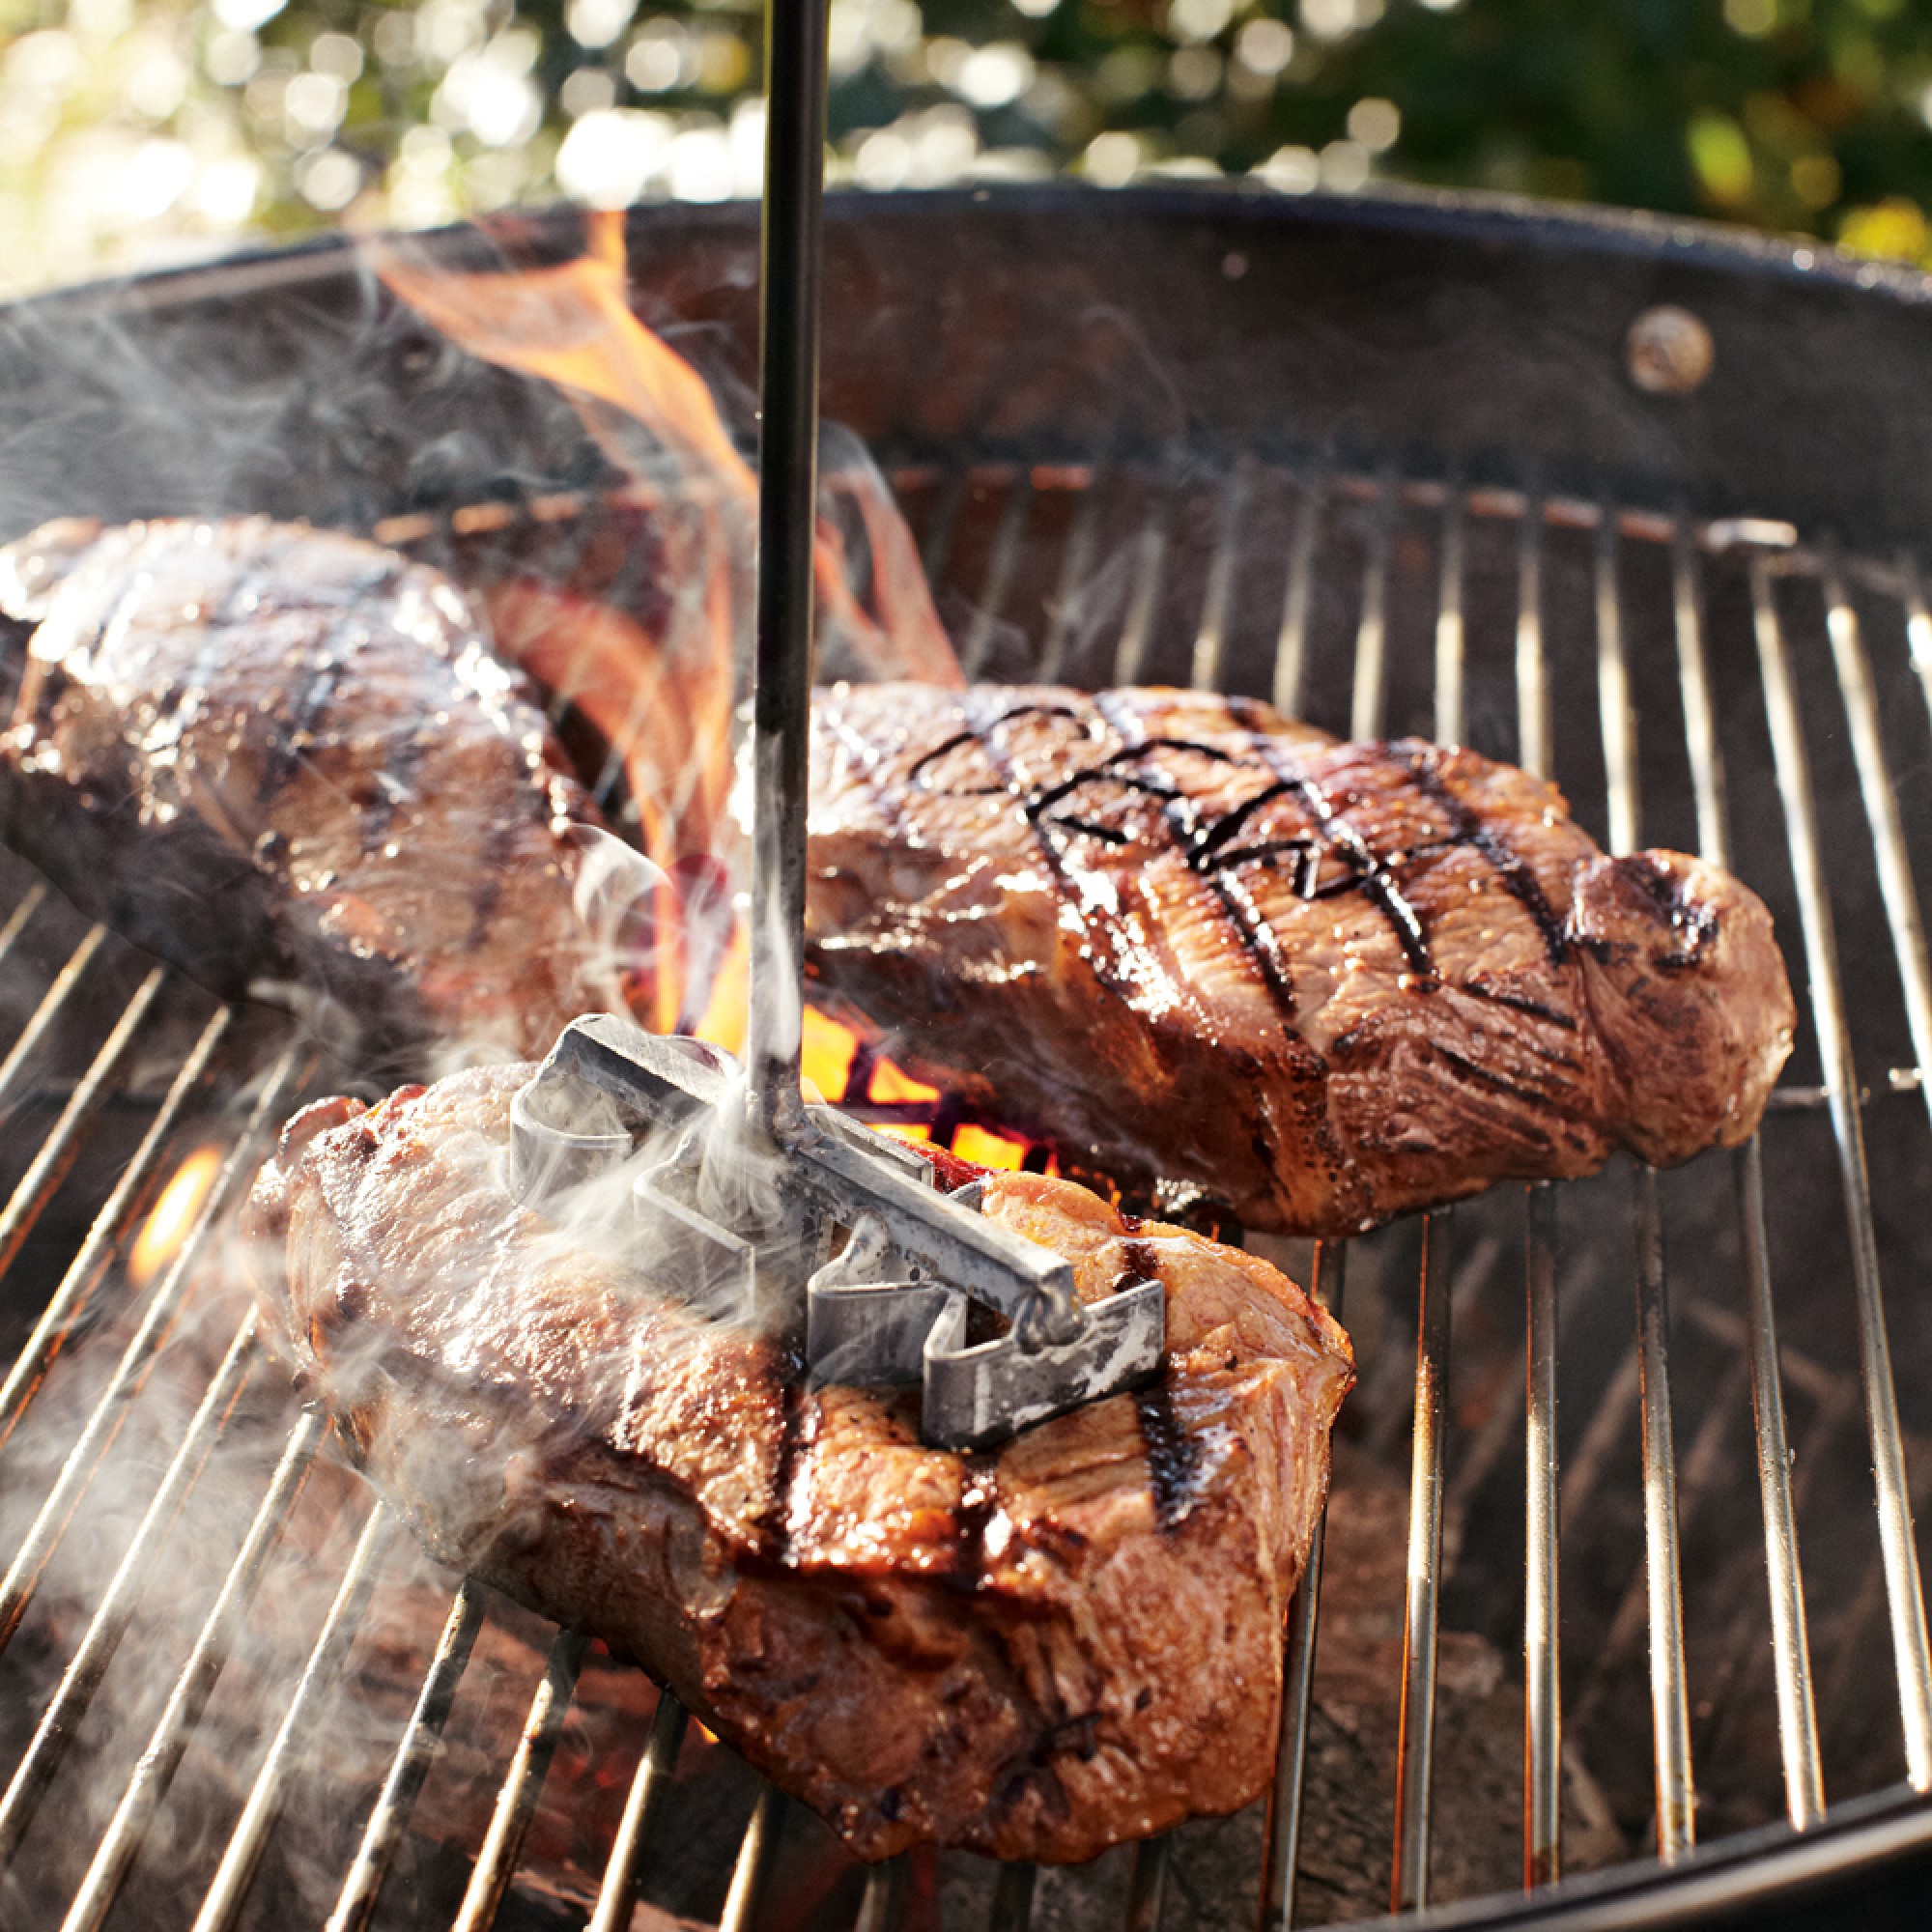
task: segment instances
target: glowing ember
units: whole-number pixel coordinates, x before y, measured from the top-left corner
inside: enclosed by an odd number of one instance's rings
[[[1023,1163],[1032,1143],[996,1129],[966,1123],[958,1127],[952,1142],[952,1151],[962,1158],[988,1168],[1019,1170]]]
[[[134,1241],[128,1263],[128,1276],[133,1288],[144,1288],[180,1253],[209,1197],[221,1163],[221,1148],[210,1142],[188,1154],[166,1183]]]

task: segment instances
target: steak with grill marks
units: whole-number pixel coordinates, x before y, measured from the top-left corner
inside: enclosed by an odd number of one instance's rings
[[[1162,1382],[1035,1426],[990,1454],[931,1450],[919,1439],[917,1390],[809,1386],[783,1339],[707,1320],[649,1278],[649,1259],[604,1252],[510,1202],[502,1175],[511,1100],[533,1067],[473,1068],[365,1109],[349,1100],[323,1101],[290,1122],[249,1203],[265,1324],[378,1485],[438,1557],[639,1660],[780,1787],[810,1802],[867,1859],[927,1840],[1020,1859],[1082,1861],[1119,1840],[1251,1803],[1270,1777],[1281,1686],[1281,1626],[1326,1491],[1330,1426],[1353,1375],[1347,1336],[1267,1263],[1177,1228],[1133,1221],[1072,1182],[1019,1174],[985,1175],[984,1212],[1066,1258],[1088,1302],[1139,1276],[1166,1284],[1168,1357]],[[978,1170],[936,1156],[947,1185]]]
[[[887,1039],[893,1055],[1117,1174],[1197,1182],[1253,1228],[1332,1235],[1472,1193],[1498,1179],[1577,1177],[1622,1147],[1661,1165],[1748,1137],[1789,1050],[1795,1009],[1767,910],[1752,893],[1719,867],[1668,850],[1607,858],[1572,818],[1553,785],[1472,753],[1418,741],[1344,744],[1250,700],[1171,691],[983,687],[957,694],[891,683],[823,692],[814,710],[807,965],[819,989]]]
[[[455,588],[437,572],[359,538],[255,518],[102,526],[78,520],[53,524],[0,552],[0,626],[23,652],[12,726],[0,746],[0,836],[38,863],[83,910],[230,996],[261,977],[291,979],[336,1001],[364,1027],[372,1049],[424,1038],[514,1052],[541,1047],[576,1013],[603,1005],[591,939],[572,905],[585,827],[598,821],[524,678],[495,657]]]

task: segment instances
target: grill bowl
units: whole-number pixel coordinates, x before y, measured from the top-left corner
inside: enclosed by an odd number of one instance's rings
[[[1658,1179],[1623,1165],[1561,1191],[1513,1189],[1349,1245],[1347,1309],[1365,1371],[1344,1429],[1327,1624],[1296,1616],[1290,1665],[1313,1667],[1313,1709],[1289,1722],[1274,1815],[1184,1830],[1160,1848],[1037,1884],[1040,1922],[1123,1911],[1131,1923],[1280,1922],[1297,1861],[1296,1921],[1429,1896],[1445,1922],[1660,1922],[1713,1914],[1904,1913],[1931,1833],[1932,1690],[1909,1521],[1932,1451],[1932,1318],[1921,1304],[1932,1013],[1917,908],[1932,857],[1932,635],[1916,553],[1930,528],[1932,285],[1920,276],[1684,224],[1470,201],[1058,189],[835,199],[828,215],[826,404],[894,477],[968,668],[986,676],[1205,683],[1276,698],[1331,729],[1446,736],[1549,771],[1599,838],[1719,852],[1767,898],[1809,1005],[1761,1144]],[[611,475],[562,398],[469,360],[395,309],[350,249],[331,243],[18,303],[0,322],[5,537],[56,514],[259,511],[372,530],[476,583],[511,568],[567,577],[600,528]],[[30,1235],[0,1287],[23,1341],[131,1153],[152,1179],[192,1142],[270,1124],[302,1076],[267,1015],[220,1016],[166,973],[137,1012],[147,964],[88,934],[22,874],[0,985],[23,1044],[0,1070],[26,1131],[9,1158]],[[122,1904],[194,1916],[211,1882],[245,1918],[293,1886],[333,1899],[390,1771],[459,1683],[428,1622],[388,1619],[428,1682],[428,1719],[364,1698],[369,1752],[338,1837],[278,1851],[315,1740],[272,1741],[316,1634],[324,1679],[369,1682],[368,1604],[382,1551],[355,1543],[366,1501],[327,1459],[291,1516],[284,1555],[313,1579],[287,1653],[243,1651],[268,1688],[231,1788],[185,1779]],[[117,1262],[0,1465],[7,1550],[24,1538],[96,1403],[119,1348],[135,1349],[138,1396],[66,1539],[101,1548],[43,1585],[7,1654],[29,1735],[226,1346],[185,1321],[139,1326],[165,1285],[125,1294]],[[567,1638],[527,1670],[533,1747],[498,1729],[490,1836],[393,1874],[383,1911],[431,1918],[445,1888],[469,1917],[571,1909],[570,1869],[597,1871],[619,1816],[559,1854],[521,1835],[575,1687],[583,1724],[613,1693]],[[659,209],[629,219],[638,305],[729,396],[748,394],[754,341],[755,210]],[[63,1769],[85,1830],[46,1803],[13,1851],[15,1898],[58,1920],[156,1715],[137,1702]],[[697,1768],[683,1801],[715,1824],[680,1909],[748,1911],[757,1870],[823,1871],[810,1821],[781,1822],[727,1767]],[[194,1494],[270,1484],[292,1421],[269,1373],[253,1378]],[[1710,332],[1711,374],[1686,394],[1657,394],[1632,380],[1630,330],[1661,306],[1686,309]],[[576,220],[552,214],[422,243],[452,266],[559,261],[580,244]],[[557,1781],[632,1777],[649,1715],[636,1709]],[[1364,1765],[1389,1775],[1357,1818],[1360,1876],[1338,1872],[1327,1814]],[[950,1893],[1020,1923],[1036,1880],[945,1869]],[[1559,1814],[1571,1860],[1608,1865],[1511,1901],[1524,1861],[1547,1873]],[[540,1650],[549,1637],[464,1593],[450,1642],[487,1623]],[[861,1903],[857,1875],[832,1876],[799,1923],[836,1922]],[[169,1084],[216,1022],[207,1071],[168,1115]],[[1342,1254],[1283,1243],[1292,1270],[1335,1282]],[[273,1788],[284,1823],[249,1841],[249,1797]],[[186,1570],[182,1528],[160,1523],[155,1560]],[[88,1087],[95,1053],[130,1010],[129,1039]],[[1463,1790],[1508,1770],[1501,1812]],[[181,1307],[223,1304],[184,1265]],[[145,1195],[108,1215],[108,1255]],[[1422,1507],[1374,1513],[1407,1479]]]

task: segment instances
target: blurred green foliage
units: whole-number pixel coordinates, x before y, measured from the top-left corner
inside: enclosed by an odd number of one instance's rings
[[[1826,236],[1861,251],[1932,261],[1932,6],[1906,0],[833,0],[833,178],[871,188],[1077,172],[1107,185],[1149,175],[1254,175],[1283,192],[1358,188],[1379,178],[1474,186],[1706,214]],[[760,18],[753,0],[428,0],[397,6],[355,0],[0,0],[0,213],[10,237],[0,287],[20,288],[352,219],[412,226],[561,194],[596,204],[756,191]]]

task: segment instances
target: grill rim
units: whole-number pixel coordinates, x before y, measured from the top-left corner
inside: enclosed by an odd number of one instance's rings
[[[1403,1918],[1402,1924],[1577,1925],[1598,1922],[1591,1915],[1618,1905],[1617,1923],[1678,1923],[1682,1914],[1735,1909],[1770,1902],[1771,1891],[1797,1884],[1816,1885],[1847,1870],[1872,1871],[1932,1844],[1932,1804],[1882,1793],[1835,1804],[1824,1826],[1800,1837],[1783,1825],[1733,1834],[1689,1856],[1673,1870],[1646,1861],[1568,1880],[1517,1905],[1492,1896]],[[1524,505],[1525,555],[1531,555],[1553,505],[1538,494]],[[1667,1894],[1648,1917],[1630,1918],[1630,1902],[1649,1900],[1651,1894]],[[1359,200],[1339,201],[1338,212],[1359,210]],[[336,253],[335,243],[305,253]],[[1868,1804],[1879,1814],[1868,1819],[1859,1815]],[[1913,278],[1925,283],[1920,298],[1932,288],[1932,278]],[[1464,493],[1449,491],[1460,505]]]

